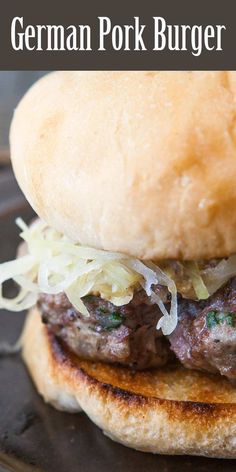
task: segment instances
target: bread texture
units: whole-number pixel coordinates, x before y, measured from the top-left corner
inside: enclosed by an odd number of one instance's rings
[[[80,72],[55,72],[42,79],[29,90],[16,109],[10,132],[11,155],[14,171],[19,184],[33,208],[46,222],[74,240],[93,247],[123,252],[141,259],[160,259],[173,258],[194,260],[228,256],[236,251],[236,72],[199,71],[163,72]]]
[[[184,454],[226,458],[236,458],[236,390],[228,381],[222,378],[176,367],[134,373],[130,369],[104,364],[81,360],[65,351],[55,338],[50,335],[45,325],[42,324],[38,310],[34,309],[29,313],[25,326],[23,337],[23,357],[38,390],[45,400],[60,409],[72,412],[82,410],[112,439],[130,447],[143,451],[164,454]]]

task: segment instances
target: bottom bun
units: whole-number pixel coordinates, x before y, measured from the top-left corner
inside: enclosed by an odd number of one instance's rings
[[[23,357],[38,390],[45,400],[60,409],[72,412],[76,412],[82,409],[110,438],[127,446],[143,451],[164,454],[184,454],[223,458],[236,458],[236,389],[226,380],[220,377],[178,367],[171,367],[141,372],[134,372],[127,368],[94,362],[81,360],[67,352],[42,323],[37,309],[33,309],[28,315],[23,335]]]

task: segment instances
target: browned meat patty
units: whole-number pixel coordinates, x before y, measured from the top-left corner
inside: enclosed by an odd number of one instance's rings
[[[179,319],[177,327],[173,333],[169,336],[171,347],[177,357],[185,367],[195,369],[205,370],[214,373],[218,372],[232,380],[236,378],[236,277],[229,282],[215,294],[205,301],[197,302],[193,302],[181,299],[179,305]]]
[[[42,313],[42,319],[53,333],[57,336],[74,352],[80,357],[114,363],[118,363],[139,369],[161,366],[174,356],[169,347],[169,342],[156,327],[161,314],[157,306],[151,303],[143,290],[136,294],[130,303],[121,307],[116,307],[112,303],[107,302],[96,296],[86,296],[83,300],[90,314],[88,319],[74,309],[64,293],[55,296],[42,294],[39,301],[39,306]],[[163,298],[167,301],[167,292],[165,288],[156,288],[162,291]]]
[[[236,379],[236,277],[207,300],[199,302],[184,299],[179,295],[178,312],[179,321],[176,329],[169,337],[169,342],[156,327],[157,322],[161,315],[157,306],[152,304],[144,291],[137,292],[130,303],[121,307],[117,307],[96,296],[87,296],[83,300],[91,316],[86,318],[74,309],[64,294],[60,294],[55,296],[42,294],[39,301],[43,321],[48,324],[49,329],[64,342],[74,352],[81,357],[96,360],[127,365],[137,369],[143,369],[164,365],[174,357],[171,350],[184,366],[188,368],[208,371],[214,373],[219,373],[231,379]],[[169,304],[168,295],[165,288],[155,287],[161,293],[164,303]]]

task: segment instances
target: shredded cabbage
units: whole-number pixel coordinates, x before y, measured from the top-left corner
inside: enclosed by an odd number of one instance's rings
[[[0,264],[0,307],[17,312],[32,307],[37,301],[39,293],[54,294],[65,292],[72,305],[85,316],[89,314],[82,300],[85,295],[92,294],[99,295],[104,299],[110,301],[117,306],[121,306],[130,302],[136,289],[143,288],[151,299],[153,303],[157,303],[163,314],[157,325],[157,329],[161,328],[164,334],[170,334],[177,325],[177,309],[176,288],[174,282],[153,263],[145,263],[123,254],[94,249],[77,244],[39,220],[28,227],[20,218],[16,222],[22,231],[20,235],[27,245],[27,255],[21,256],[16,260]],[[165,307],[160,297],[153,290],[153,286],[160,284],[167,286],[172,298],[170,312]],[[3,296],[3,283],[12,278],[20,287],[18,295],[13,299],[8,299]]]
[[[85,247],[71,240],[50,227],[39,219],[28,227],[20,217],[16,222],[21,230],[21,236],[26,247],[26,255],[20,254],[18,259],[0,264],[0,307],[13,311],[20,311],[32,307],[37,301],[40,293],[56,295],[61,292],[65,292],[72,305],[85,316],[89,314],[83,302],[83,297],[90,294],[97,295],[117,306],[128,304],[132,300],[134,291],[143,288],[153,304],[157,304],[163,315],[158,321],[157,329],[161,329],[164,335],[169,335],[173,332],[177,324],[177,291],[181,293],[185,298],[206,299],[228,280],[236,274],[236,255],[235,255],[209,266],[195,262],[166,261],[163,265],[160,261],[160,266],[150,261],[141,262],[141,261],[123,254]],[[20,287],[18,295],[12,299],[4,298],[3,293],[3,283],[12,278]],[[171,296],[170,310],[168,311],[161,297],[154,288],[158,284],[166,286]]]
[[[214,265],[202,270],[201,274],[204,281],[208,289],[209,295],[211,295],[214,293],[224,284],[231,278],[236,275],[236,254],[229,257],[230,258],[220,260],[217,264]]]
[[[190,278],[197,297],[197,299],[206,299],[209,297],[209,293],[208,289],[205,284],[201,275],[200,272],[198,265],[196,262],[185,262],[186,272]]]

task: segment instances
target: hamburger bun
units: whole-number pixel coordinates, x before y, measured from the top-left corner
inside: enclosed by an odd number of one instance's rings
[[[18,182],[30,203],[40,217],[49,224],[74,240],[93,247],[122,252],[139,258],[153,260],[171,258],[195,260],[224,257],[236,252],[236,187],[235,183],[236,165],[236,72],[74,72],[56,72],[48,75],[33,86],[20,103],[15,112],[10,135],[12,162]]]
[[[38,390],[45,400],[60,409],[72,412],[82,410],[112,439],[130,447],[143,451],[165,454],[186,454],[225,458],[236,458],[236,392],[229,382],[220,377],[172,366],[156,370],[133,373],[130,369],[81,360],[65,351],[55,338],[49,334],[46,326],[42,324],[39,312],[34,308],[28,315],[23,335],[23,357]]]

